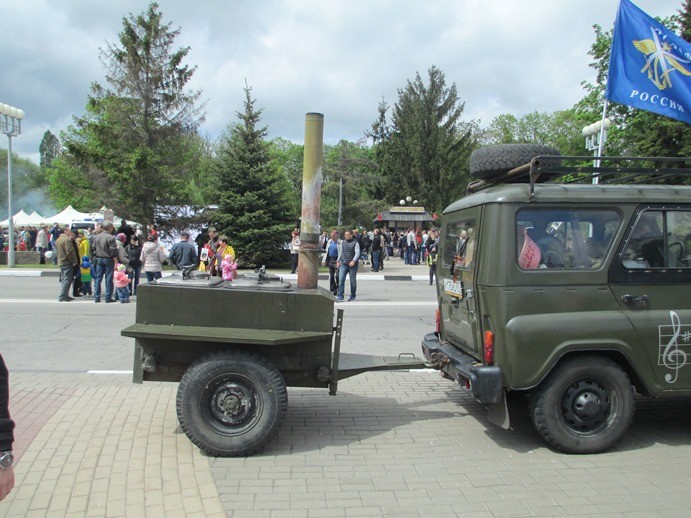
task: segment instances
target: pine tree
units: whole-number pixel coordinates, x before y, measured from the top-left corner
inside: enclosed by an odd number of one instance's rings
[[[427,208],[436,211],[443,209],[450,201],[463,194],[469,179],[467,161],[469,155],[476,143],[475,132],[478,125],[473,122],[467,123],[460,120],[465,104],[460,102],[455,83],[447,87],[444,73],[433,65],[428,71],[428,83],[424,82],[418,73],[413,81],[407,81],[406,87],[398,92],[399,97],[392,110],[392,124],[389,129],[382,118],[387,106],[380,104],[378,120],[373,124],[371,135],[378,136],[379,143],[375,141],[376,147],[384,146],[383,150],[374,152],[380,161],[378,165],[385,181],[384,185],[390,201],[401,195],[410,194],[421,200]]]
[[[203,120],[203,106],[195,106],[202,92],[185,90],[196,69],[183,64],[190,47],[174,50],[173,45],[181,30],[171,29],[171,23],[164,24],[157,4],[152,2],[144,13],[123,18],[123,29],[119,34],[119,44],[109,43],[101,51],[100,58],[107,71],[107,88],[94,82],[87,104],[85,116],[75,118],[75,123],[62,138],[66,151],[50,173],[53,195],[62,199],[71,193],[82,201],[90,200],[95,205],[106,203],[120,214],[142,221],[153,221],[154,209],[158,204],[185,203],[189,198],[189,176],[194,167],[187,159],[191,149],[195,148],[196,129]]]
[[[219,196],[219,207],[214,218],[220,233],[227,235],[241,265],[247,267],[276,264],[280,259],[281,246],[290,239],[290,232],[298,218],[291,200],[290,187],[286,177],[278,170],[269,153],[269,143],[265,140],[269,129],[259,126],[262,110],[256,110],[251,88],[245,84],[244,112],[236,112],[239,122],[229,126],[219,143],[214,170]]]
[[[46,131],[41,141],[39,148],[40,158],[39,162],[41,169],[45,169],[51,166],[54,159],[57,158],[61,150],[60,143],[57,137],[49,131]]]

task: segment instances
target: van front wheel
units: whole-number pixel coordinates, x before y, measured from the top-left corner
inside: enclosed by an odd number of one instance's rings
[[[615,444],[630,426],[634,411],[633,389],[626,373],[613,361],[603,357],[587,356],[569,360],[558,366],[536,390],[531,398],[530,413],[536,429],[547,442],[557,449],[565,452],[582,454],[602,452]]]

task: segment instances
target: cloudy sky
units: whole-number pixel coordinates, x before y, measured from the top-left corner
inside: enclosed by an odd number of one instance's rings
[[[551,111],[569,108],[583,96],[581,81],[594,79],[587,53],[594,40],[593,23],[611,29],[619,0],[239,0],[158,0],[165,21],[182,30],[176,47],[190,46],[187,63],[199,67],[189,88],[202,89],[208,116],[200,131],[214,140],[242,108],[244,79],[252,88],[272,138],[280,136],[301,144],[303,138],[305,112],[322,112],[325,116],[324,138],[327,143],[360,139],[376,118],[378,104],[383,97],[392,105],[405,82],[435,65],[444,72],[448,83],[455,83],[465,107],[464,117],[488,125],[497,114],[508,113],[520,116],[533,111]],[[124,16],[144,12],[149,2],[133,0],[1,0],[0,10],[3,26],[0,48],[0,101],[26,111],[22,135],[12,141],[15,153],[38,162],[38,147],[45,130],[57,135],[69,125],[74,115],[82,115],[92,81],[103,82],[104,69],[99,60],[99,49],[116,40]],[[683,0],[634,0],[635,4],[652,16],[671,16],[681,7]],[[2,138],[0,144],[5,149],[8,141]]]

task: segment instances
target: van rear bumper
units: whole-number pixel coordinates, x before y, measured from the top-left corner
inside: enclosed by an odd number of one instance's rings
[[[479,363],[477,359],[460,351],[448,343],[441,343],[435,333],[430,333],[424,336],[421,346],[424,357],[436,368],[447,374],[464,386],[468,385],[472,396],[479,402],[485,404],[495,404],[501,402],[503,398],[503,374],[500,366],[487,366]]]

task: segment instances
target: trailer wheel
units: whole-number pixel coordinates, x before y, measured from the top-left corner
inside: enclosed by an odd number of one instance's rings
[[[470,158],[470,174],[473,179],[490,179],[493,177],[502,175],[517,167],[527,164],[535,157],[541,155],[560,155],[558,150],[549,146],[534,144],[499,144],[482,147],[477,149],[472,152]]]
[[[176,401],[177,416],[182,429],[192,442],[204,451],[214,456],[246,456],[260,449],[276,435],[284,419],[287,409],[287,393],[285,381],[279,370],[266,357],[241,351],[210,354],[193,363],[184,374],[179,384]]]
[[[626,373],[613,361],[603,357],[587,356],[567,361],[555,369],[540,387],[533,393],[530,404],[530,414],[536,429],[545,440],[557,449],[565,452],[582,454],[602,452],[615,444],[630,426],[634,412],[633,388]]]

